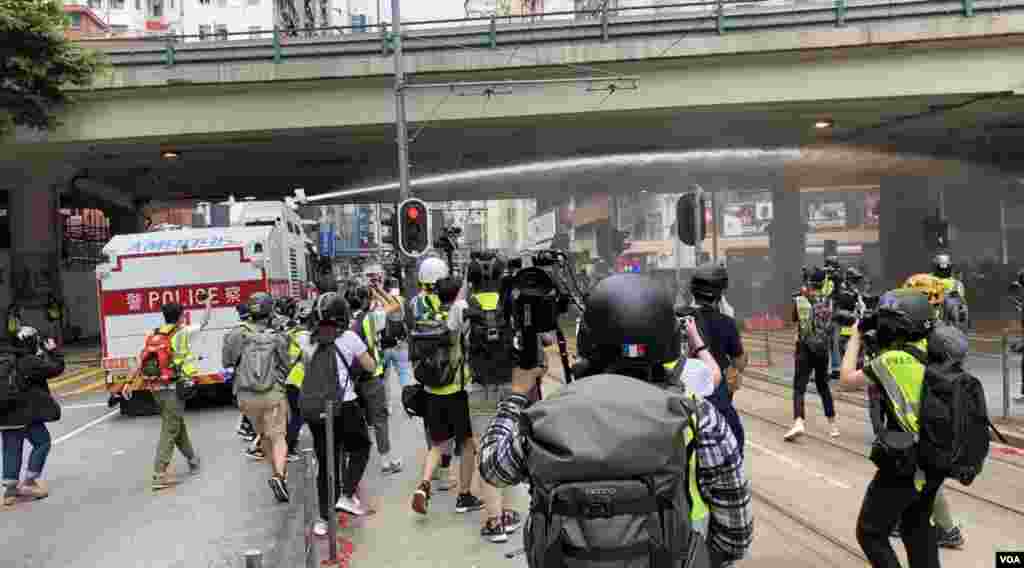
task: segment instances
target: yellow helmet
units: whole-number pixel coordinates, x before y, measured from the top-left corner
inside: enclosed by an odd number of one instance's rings
[[[930,304],[935,305],[942,304],[945,294],[945,287],[940,279],[930,274],[924,273],[920,273],[911,276],[906,281],[903,287],[917,290],[927,295]]]

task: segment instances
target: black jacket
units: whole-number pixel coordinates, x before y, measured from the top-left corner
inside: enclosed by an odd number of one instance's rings
[[[40,416],[40,404],[51,396],[48,380],[63,373],[65,367],[63,355],[56,353],[31,354],[19,351],[16,365],[18,372],[27,384],[27,390],[18,400],[4,408],[0,408],[0,427],[23,426],[38,421]]]

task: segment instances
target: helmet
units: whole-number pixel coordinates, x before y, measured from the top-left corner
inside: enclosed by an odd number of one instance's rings
[[[939,325],[928,335],[928,356],[930,361],[961,363],[965,358],[969,349],[969,342],[965,334],[956,327],[951,325]]]
[[[649,368],[679,358],[680,349],[679,326],[674,312],[673,299],[666,289],[648,276],[637,274],[615,274],[601,281],[587,298],[582,325],[588,343],[581,350],[586,358],[615,366],[615,363],[639,363]]]
[[[269,293],[263,292],[256,292],[250,297],[248,303],[249,307],[248,309],[250,318],[254,320],[266,319],[271,315],[274,309],[274,299]]]
[[[249,305],[246,303],[242,303],[235,306],[240,321],[249,321]]]
[[[385,286],[384,286],[386,290],[394,290],[400,288],[400,283],[398,279],[394,277],[388,277],[385,282]]]
[[[945,294],[945,289],[941,281],[933,275],[924,273],[919,273],[908,278],[904,284],[904,288],[908,288],[916,290],[926,295],[930,304],[935,305],[942,304]]]
[[[291,297],[281,297],[276,300],[275,305],[276,312],[289,319],[294,318],[297,301]]]
[[[487,288],[496,288],[500,282],[505,271],[506,261],[496,253],[488,251],[489,252],[479,253],[475,254],[467,269],[467,276],[469,281],[476,286],[481,286]]]
[[[841,267],[839,261],[838,256],[834,255],[830,255],[824,258],[824,266],[827,268],[837,269]]]
[[[318,322],[324,322],[333,323],[341,327],[347,327],[351,318],[351,313],[348,302],[344,300],[341,296],[333,292],[329,292],[319,296],[316,301],[313,310],[316,318]]]
[[[809,272],[809,282],[816,288],[820,288],[823,284],[826,279],[826,272],[822,268],[816,267],[812,267]]]
[[[419,267],[418,278],[419,282],[423,284],[430,285],[436,284],[437,281],[448,276],[449,272],[447,265],[441,258],[431,257],[423,260]]]
[[[37,329],[29,326],[23,326],[18,329],[16,336],[17,346],[33,352],[37,351],[40,343],[40,337]]]
[[[949,278],[952,274],[953,267],[950,255],[945,252],[940,252],[935,255],[932,261],[934,269],[934,274],[942,278]]]
[[[368,287],[364,286],[358,286],[347,291],[345,295],[345,300],[347,300],[352,311],[369,309],[370,301],[370,293]]]
[[[846,281],[853,283],[859,283],[864,280],[864,276],[862,272],[855,267],[851,266],[846,268]]]
[[[690,290],[696,299],[711,302],[717,301],[721,296],[728,284],[728,275],[724,267],[711,264],[704,264],[696,269],[691,279],[690,286]]]
[[[934,325],[933,310],[926,295],[914,289],[902,288],[889,291],[881,296],[878,307],[878,326],[880,334],[885,330],[886,335],[913,340],[925,337]]]
[[[314,306],[314,300],[303,300],[296,304],[294,317],[300,322],[306,322],[310,320],[313,314]]]

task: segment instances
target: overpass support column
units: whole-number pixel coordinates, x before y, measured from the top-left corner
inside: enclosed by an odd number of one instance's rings
[[[49,330],[45,317],[45,307],[50,293],[61,297],[60,256],[62,225],[58,210],[60,182],[51,177],[39,177],[10,192],[11,262],[11,298],[23,308],[24,322],[45,332]]]
[[[882,178],[880,191],[879,242],[882,271],[881,278],[872,285],[876,291],[888,290],[900,284],[910,275],[930,270],[930,254],[924,242],[923,223],[928,216],[935,213],[940,204],[939,195],[944,178],[923,178],[907,176],[894,176]]]
[[[754,312],[770,312],[782,317],[783,321],[788,321],[790,313],[792,295],[802,283],[802,270],[806,254],[806,226],[801,204],[801,194],[798,186],[781,183],[773,190],[773,217],[770,234],[770,254],[774,270],[768,305],[755,306]]]

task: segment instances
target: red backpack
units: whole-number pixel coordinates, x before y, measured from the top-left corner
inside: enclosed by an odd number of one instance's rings
[[[171,338],[176,328],[168,332],[161,332],[159,328],[146,338],[145,345],[140,356],[140,367],[142,375],[148,380],[162,380],[166,382],[171,382],[176,374],[173,365],[173,354]]]

